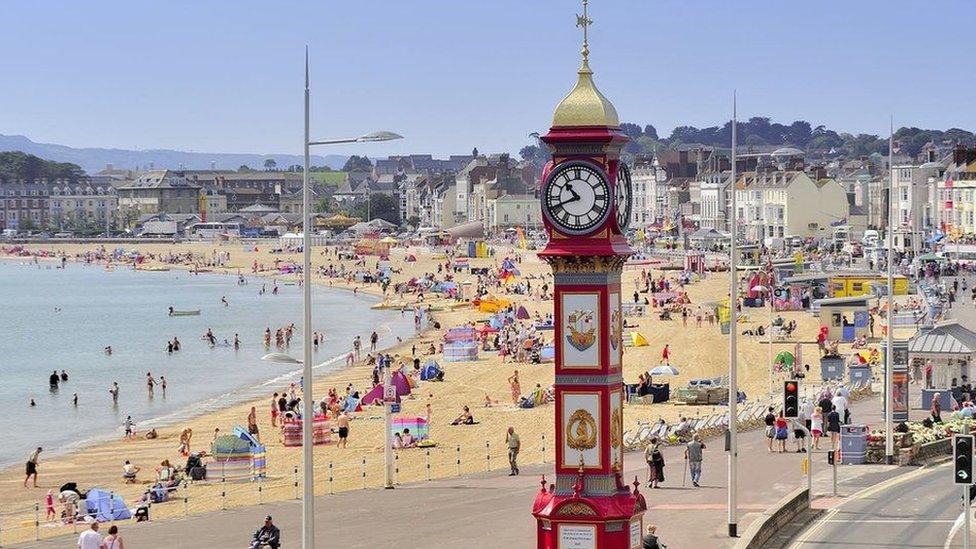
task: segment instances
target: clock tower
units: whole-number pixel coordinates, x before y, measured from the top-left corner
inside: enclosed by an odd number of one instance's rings
[[[540,255],[552,268],[554,277],[555,341],[555,420],[556,448],[555,483],[543,481],[532,510],[537,522],[537,548],[542,549],[627,549],[640,546],[646,504],[635,479],[631,487],[623,481],[623,410],[624,396],[622,380],[623,331],[621,273],[625,260],[632,252],[625,235],[631,212],[630,172],[619,156],[628,138],[620,132],[618,114],[610,101],[596,88],[589,62],[587,0],[583,0],[583,15],[577,17],[577,25],[583,29],[582,60],[576,85],[555,109],[551,130],[541,139],[550,147],[553,157],[542,173],[541,202],[549,243]]]

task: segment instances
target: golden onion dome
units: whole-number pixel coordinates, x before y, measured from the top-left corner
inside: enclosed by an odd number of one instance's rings
[[[553,117],[553,127],[595,126],[616,128],[620,126],[617,111],[613,105],[597,88],[592,77],[593,73],[584,54],[583,62],[578,72],[578,79],[576,85],[562,101],[556,107]]]

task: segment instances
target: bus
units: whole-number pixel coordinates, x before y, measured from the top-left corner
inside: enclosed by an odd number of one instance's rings
[[[205,239],[212,239],[221,236],[227,236],[240,237],[242,228],[240,223],[201,222],[195,224],[191,227],[191,231],[200,238]]]

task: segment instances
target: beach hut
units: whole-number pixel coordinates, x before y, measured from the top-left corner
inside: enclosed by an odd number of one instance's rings
[[[832,298],[816,300],[814,304],[820,311],[821,324],[827,328],[827,339],[836,341],[851,342],[862,336],[866,336],[870,328],[870,317],[869,312],[871,297],[867,296]]]
[[[86,505],[86,514],[92,517],[99,522],[108,522],[116,520],[127,520],[133,517],[124,500],[120,495],[98,488],[92,488],[87,493],[85,501]]]

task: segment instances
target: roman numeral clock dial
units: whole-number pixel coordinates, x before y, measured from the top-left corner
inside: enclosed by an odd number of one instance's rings
[[[602,225],[610,211],[611,199],[608,179],[602,169],[590,163],[581,161],[572,161],[558,166],[548,177],[545,187],[544,212],[549,221],[562,232],[573,235],[587,234]]]
[[[630,170],[627,164],[621,160],[618,167],[617,177],[615,185],[616,205],[616,219],[620,232],[625,233],[629,225],[632,212],[632,187]]]

